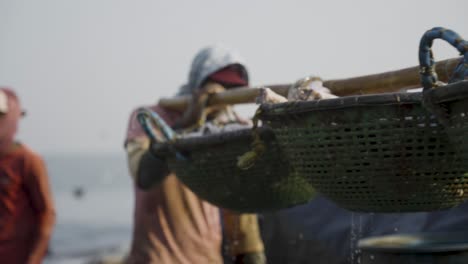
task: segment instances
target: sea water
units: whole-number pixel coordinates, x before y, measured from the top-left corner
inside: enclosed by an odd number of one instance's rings
[[[127,252],[131,235],[133,208],[133,194],[131,180],[129,176],[124,153],[118,153],[102,154],[91,153],[87,154],[56,154],[44,155],[49,173],[57,215],[57,220],[50,246],[50,254],[43,263],[47,264],[84,263],[91,259],[104,254],[119,254],[123,255]]]

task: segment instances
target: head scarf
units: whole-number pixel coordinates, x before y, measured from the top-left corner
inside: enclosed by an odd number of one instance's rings
[[[206,47],[200,50],[193,59],[188,78],[188,82],[180,88],[178,95],[182,95],[191,94],[203,84],[211,74],[215,73],[231,65],[239,65],[240,75],[245,79],[248,85],[248,73],[244,64],[244,60],[237,52],[223,46],[216,45]]]

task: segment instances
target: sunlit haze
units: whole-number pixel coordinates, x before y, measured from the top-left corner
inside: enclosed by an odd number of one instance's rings
[[[420,38],[425,31],[436,26],[448,27],[468,39],[468,1],[378,1],[374,0],[356,1],[253,1],[249,0],[227,1],[204,0],[192,1],[168,1],[146,0],[131,1],[111,0],[46,0],[39,1],[12,0],[0,0],[0,85],[12,86],[17,92],[29,114],[22,121],[19,139],[41,153],[58,152],[121,152],[129,113],[135,107],[156,102],[160,98],[174,95],[180,85],[186,81],[191,60],[197,51],[208,44],[223,43],[239,51],[246,59],[253,85],[262,84],[288,83],[312,73],[328,79],[358,76],[417,65],[417,51]],[[438,40],[434,48],[436,59],[455,57],[459,54],[447,44]],[[254,106],[240,108],[243,115],[252,115]]]

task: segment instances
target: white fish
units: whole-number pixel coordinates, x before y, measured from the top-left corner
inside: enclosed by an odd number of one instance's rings
[[[313,76],[311,76],[299,80],[294,84],[290,87],[288,94],[288,101],[309,101],[323,99],[328,99],[337,98],[337,96],[332,94],[329,89],[323,86],[323,82],[321,78]]]

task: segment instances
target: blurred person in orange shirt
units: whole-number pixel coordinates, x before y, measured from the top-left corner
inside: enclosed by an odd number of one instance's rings
[[[25,113],[21,108],[19,99],[13,90],[6,88],[0,88],[0,263],[34,264],[41,263],[47,251],[49,242],[55,221],[55,212],[45,164],[41,157],[23,144],[15,141],[19,120]]]

